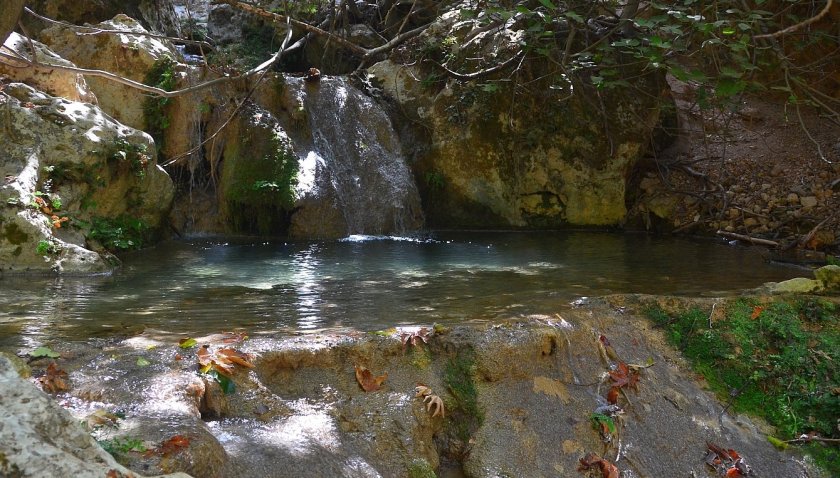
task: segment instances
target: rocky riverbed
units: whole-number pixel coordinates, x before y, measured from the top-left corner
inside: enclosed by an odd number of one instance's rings
[[[738,452],[759,477],[821,476],[801,455],[776,450],[765,438],[774,432],[763,422],[733,413],[710,393],[643,312],[651,307],[694,307],[713,311],[737,299],[692,299],[632,295],[583,300],[560,308],[558,314],[469,326],[390,329],[381,332],[247,338],[241,333],[220,333],[178,343],[149,330],[134,336],[81,343],[51,344],[60,358],[31,358],[20,370],[32,372],[40,386],[58,392],[50,399],[10,371],[10,363],[2,357],[4,385],[0,397],[5,413],[0,427],[6,476],[53,476],[67,469],[62,458],[32,460],[47,440],[85,463],[83,476],[101,476],[116,466],[79,427],[79,421],[133,473],[154,474],[184,472],[196,477],[391,476],[577,476],[581,458],[592,452],[615,464],[624,477],[710,476],[707,442]],[[54,361],[67,375],[48,369]],[[40,423],[50,423],[50,433],[40,431]],[[78,446],[90,451],[79,455]],[[202,363],[208,373],[198,373]]]

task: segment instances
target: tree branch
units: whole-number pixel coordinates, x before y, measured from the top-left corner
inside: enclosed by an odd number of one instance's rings
[[[754,39],[770,39],[777,38],[795,31],[816,22],[828,14],[833,4],[833,0],[827,0],[825,7],[816,15],[801,22],[784,29],[771,34],[764,34],[755,36]]]
[[[390,50],[409,39],[420,34],[428,28],[428,25],[424,25],[401,34],[381,46],[369,49],[357,45],[338,35],[333,34],[318,27],[293,19],[286,15],[270,12],[247,3],[234,0],[213,0],[214,3],[220,3],[229,5],[240,10],[254,14],[273,21],[288,21],[292,25],[300,28],[307,32],[327,37],[341,46],[349,50],[363,60],[367,60],[379,54],[384,53]]]
[[[137,32],[129,30],[109,30],[93,27],[76,25],[71,23],[55,20],[45,16],[41,15],[27,7],[23,11],[43,21],[76,30],[88,31],[87,35],[110,34],[119,34],[139,36],[168,40],[177,43],[196,45],[212,50],[214,48],[208,42],[192,40],[156,34],[149,32]]]
[[[464,74],[453,71],[443,65],[428,59],[428,61],[445,71],[448,75],[456,79],[466,81],[475,80],[499,71],[503,70],[514,63],[525,54],[525,50],[521,50],[507,60],[501,63],[491,67],[471,73]]]

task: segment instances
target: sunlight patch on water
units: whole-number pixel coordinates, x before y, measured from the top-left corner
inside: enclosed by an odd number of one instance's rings
[[[354,234],[338,240],[341,242],[360,243],[364,242],[381,241],[406,242],[428,244],[438,243],[438,241],[430,238],[426,238],[406,236],[369,235],[358,234]]]

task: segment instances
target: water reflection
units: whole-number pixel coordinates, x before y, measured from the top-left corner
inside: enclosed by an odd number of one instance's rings
[[[765,263],[755,251],[714,243],[631,235],[544,232],[538,233],[439,233],[433,238],[392,238],[357,236],[333,242],[267,243],[238,243],[203,240],[170,242],[125,258],[125,266],[112,276],[81,277],[0,277],[0,345],[29,348],[55,340],[132,334],[147,327],[170,335],[195,335],[241,329],[252,335],[348,328],[374,330],[393,326],[549,314],[577,297],[622,292],[697,294],[742,289],[803,274],[802,270]]]
[[[321,261],[319,257],[320,248],[318,244],[312,244],[304,250],[294,255],[291,266],[293,273],[292,278],[297,298],[296,297],[297,326],[302,330],[309,330],[317,328],[322,324],[320,315],[322,303],[320,278],[321,274]]]

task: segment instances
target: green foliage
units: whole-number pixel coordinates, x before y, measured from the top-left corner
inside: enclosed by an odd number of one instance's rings
[[[36,252],[38,255],[45,256],[57,254],[61,251],[61,248],[54,242],[50,240],[40,240],[36,248]]]
[[[145,100],[143,107],[145,120],[147,124],[147,132],[152,135],[158,145],[162,144],[164,130],[168,128],[170,124],[170,120],[165,111],[165,107],[171,102],[171,98],[151,96]],[[172,91],[175,87],[177,83],[177,76],[174,69],[176,62],[171,58],[167,56],[163,56],[154,63],[152,68],[147,74],[144,83],[167,91]]]
[[[123,164],[127,164],[133,173],[139,178],[144,178],[146,169],[151,159],[147,151],[147,145],[140,143],[132,143],[124,139],[120,138],[115,140],[111,148],[111,151],[107,157],[111,160],[117,161]]]
[[[445,185],[445,179],[443,175],[440,171],[430,171],[425,173],[424,178],[427,186],[431,192],[441,191]]]
[[[89,237],[98,241],[107,249],[111,251],[138,249],[142,247],[144,240],[149,232],[149,227],[143,220],[124,215],[116,218],[94,217],[90,224],[90,232]]]
[[[427,460],[420,458],[421,459],[416,459],[409,463],[407,467],[408,478],[438,478],[431,465]]]
[[[113,456],[115,459],[120,460],[121,457],[127,453],[134,451],[135,452],[145,452],[147,449],[142,440],[137,438],[126,437],[124,438],[116,438],[97,441],[101,448]]]
[[[460,350],[456,356],[449,360],[445,368],[443,380],[453,400],[447,400],[446,407],[448,415],[452,417],[451,421],[454,425],[456,434],[459,439],[466,443],[471,435],[483,422],[484,414],[478,403],[478,394],[473,377],[474,355],[472,351],[466,350]]]
[[[709,327],[708,312],[692,309],[672,317],[660,309],[648,310],[649,318],[664,329],[670,343],[680,349],[724,401],[730,402],[733,410],[761,416],[776,427],[781,438],[790,439],[804,433],[815,432],[823,436],[837,438],[840,434],[837,429],[837,412],[840,408],[840,397],[836,392],[840,386],[840,312],[835,304],[813,298],[789,301],[777,300],[767,305],[759,305],[742,299],[729,307],[725,319],[716,321]],[[834,466],[833,471],[840,472],[840,460],[826,461],[829,456],[836,456],[837,452],[815,445],[810,449],[825,466]]]

